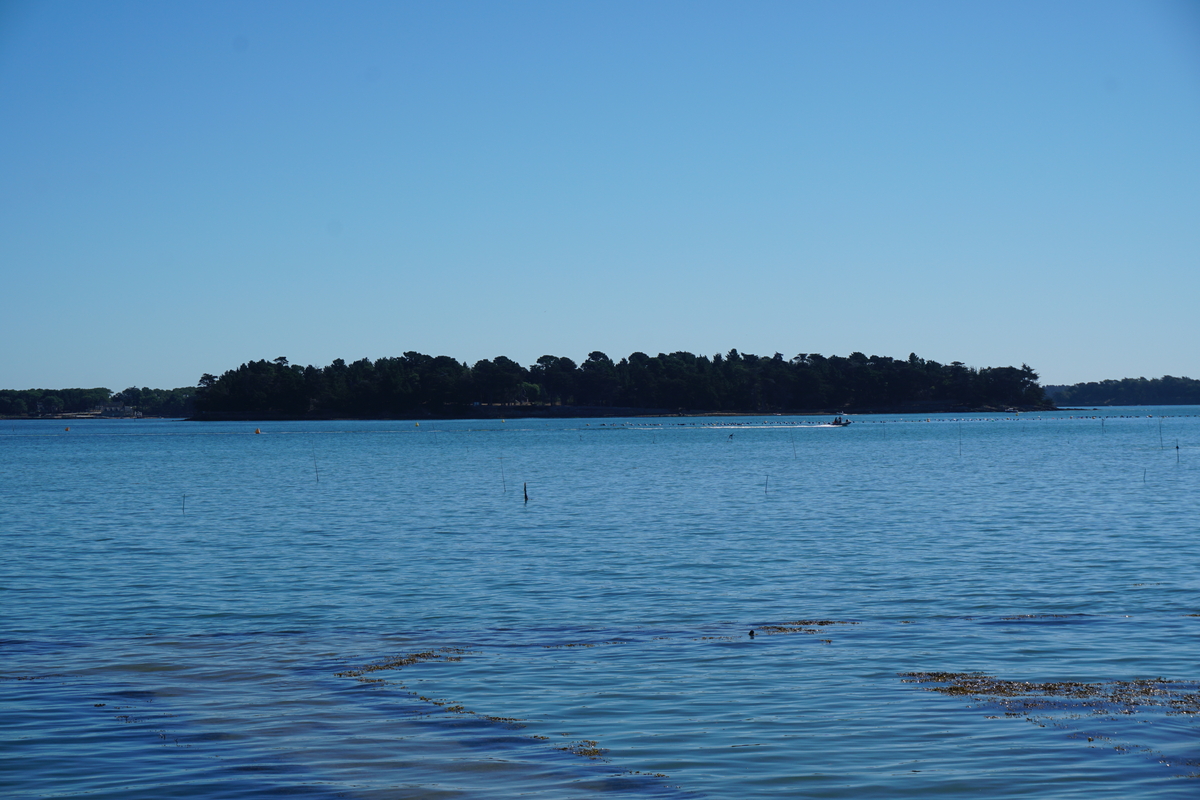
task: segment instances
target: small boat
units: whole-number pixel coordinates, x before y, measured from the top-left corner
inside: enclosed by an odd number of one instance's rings
[[[848,426],[852,421],[841,416],[837,416],[830,424],[833,426],[840,427]]]

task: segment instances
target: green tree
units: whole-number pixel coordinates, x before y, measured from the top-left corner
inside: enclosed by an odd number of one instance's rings
[[[612,401],[619,389],[619,382],[614,363],[607,355],[599,351],[593,351],[581,366],[580,389],[584,396],[586,405],[611,405]]]

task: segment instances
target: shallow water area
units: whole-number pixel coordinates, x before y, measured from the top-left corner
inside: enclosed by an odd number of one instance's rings
[[[634,797],[1194,797],[1200,785],[1200,540],[1200,408],[1172,407],[1020,414],[853,417],[848,428],[829,427],[827,416],[573,420],[196,423],[148,420],[0,422],[0,602],[5,610],[0,646],[0,784],[6,797]]]

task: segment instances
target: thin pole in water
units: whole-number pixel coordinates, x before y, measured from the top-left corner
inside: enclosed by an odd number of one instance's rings
[[[186,494],[182,494],[181,511],[184,516],[186,513]]]
[[[1177,464],[1181,463],[1180,462],[1180,449],[1179,444],[1177,439],[1176,441],[1176,445],[1175,447],[1177,455]]]
[[[1146,482],[1146,475],[1147,471],[1144,467],[1143,474],[1143,479],[1144,485]]]
[[[961,459],[962,456],[962,425],[961,420],[958,425],[958,454]]]
[[[504,473],[503,463],[504,457],[499,457],[501,471],[502,477],[502,482],[503,492],[506,493],[506,481]]]
[[[764,485],[764,494],[766,495],[768,492],[769,480],[769,476],[767,476]]]
[[[798,459],[794,437],[794,433],[790,432],[789,433],[794,454],[794,459]]]
[[[524,500],[525,504],[529,502],[529,498],[527,488],[527,482],[523,483]]]
[[[316,483],[320,484],[319,483],[319,471],[316,458],[315,451],[315,443],[310,443],[312,447],[312,456],[314,464],[314,470],[316,478]]]

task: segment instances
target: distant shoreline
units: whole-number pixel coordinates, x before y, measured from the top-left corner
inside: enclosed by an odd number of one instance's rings
[[[1148,405],[1167,407],[1192,405],[1196,403],[1136,403],[1128,405],[1106,405],[1102,407],[1059,407],[1053,408],[1035,407],[1010,410],[987,407],[970,408],[924,409],[899,408],[860,410],[815,409],[791,411],[656,411],[652,409],[615,409],[585,413],[571,408],[576,413],[532,414],[514,409],[497,410],[490,414],[439,415],[351,416],[342,415],[232,414],[184,416],[105,416],[81,415],[0,416],[2,422],[32,421],[75,422],[94,420],[134,422],[148,420],[176,420],[183,422],[370,422],[477,420],[591,420],[614,419],[707,419],[713,417],[848,416],[878,416],[892,414],[1031,414],[1043,411],[1110,411],[1125,408],[1144,408]]]
[[[502,408],[484,407],[471,409],[475,413],[452,414],[407,414],[386,416],[248,414],[212,414],[187,417],[171,416],[107,417],[84,414],[80,415],[2,416],[0,421],[57,421],[61,422],[99,420],[111,421],[172,420],[192,422],[311,421],[405,421],[543,419],[650,418],[786,417],[859,416],[896,414],[912,415],[957,413],[962,414],[1001,414],[1051,412],[1104,412],[1127,408],[1154,406],[1188,406],[1197,404],[1179,403],[1151,403],[1122,406],[1060,407],[1026,407],[1011,409],[988,407],[913,408],[901,407],[841,410],[823,409],[793,410],[783,412],[761,411],[673,411],[656,409],[618,408],[586,408],[568,407],[548,413],[514,407]]]
[[[923,406],[918,408],[903,406],[862,409],[803,409],[783,411],[744,411],[679,410],[625,407],[596,407],[558,406],[547,408],[512,406],[475,406],[457,413],[415,413],[381,416],[256,414],[226,413],[197,414],[186,420],[202,422],[225,421],[254,421],[413,420],[500,419],[648,418],[767,417],[863,415],[888,414],[1003,413],[1062,410],[1057,408],[1034,407],[1019,407],[1012,410],[990,406],[979,407]]]

